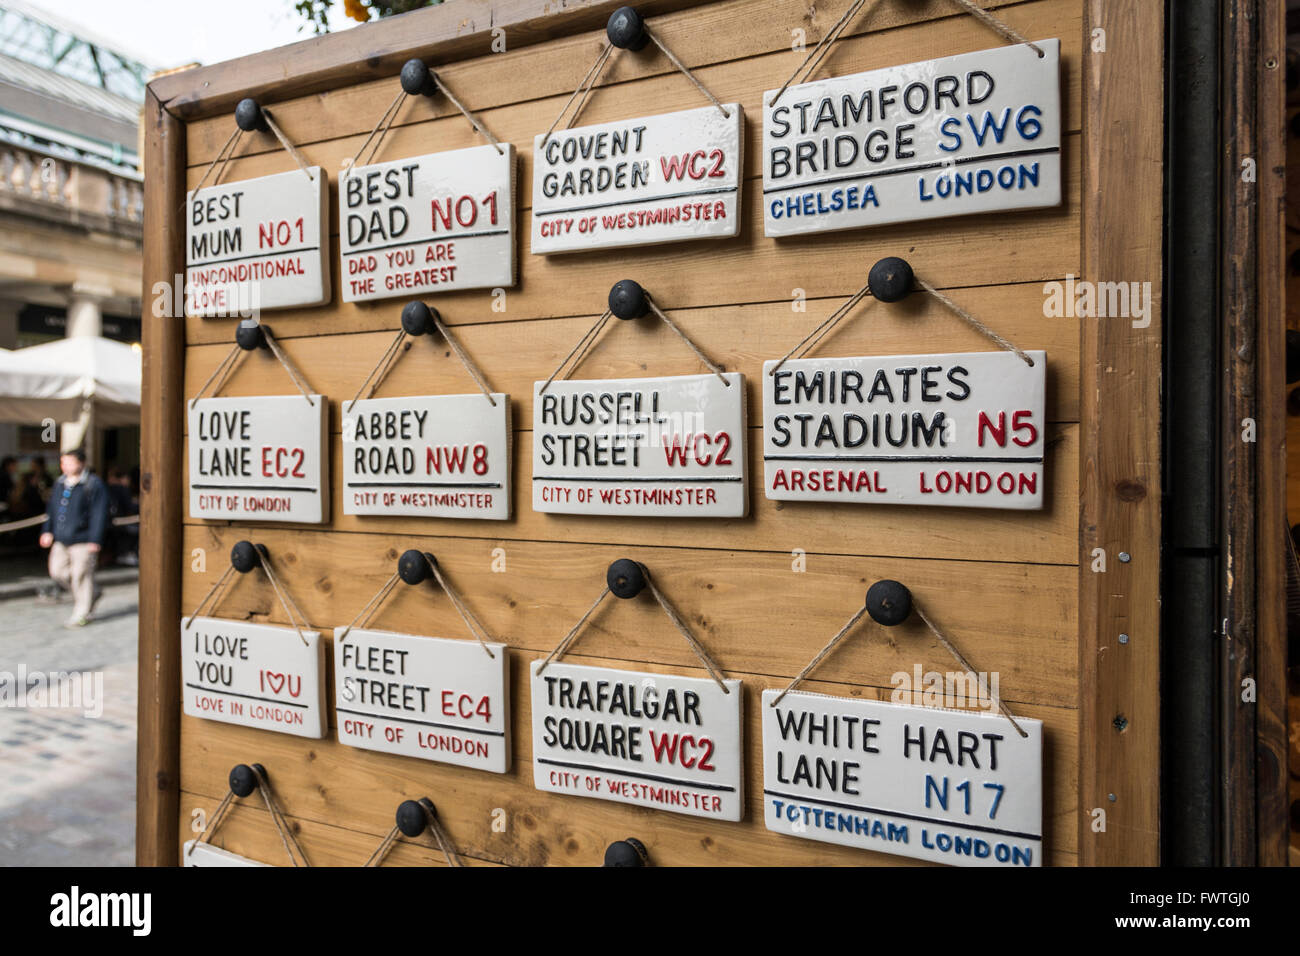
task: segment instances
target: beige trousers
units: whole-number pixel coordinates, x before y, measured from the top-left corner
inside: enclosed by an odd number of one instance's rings
[[[65,545],[56,541],[51,545],[49,557],[49,573],[51,578],[64,589],[71,591],[74,601],[73,618],[88,617],[92,605],[94,589],[94,572],[98,555],[90,550],[90,544]]]

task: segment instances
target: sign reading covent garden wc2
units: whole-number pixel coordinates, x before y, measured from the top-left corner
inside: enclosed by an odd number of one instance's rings
[[[778,97],[775,89],[764,94],[763,163],[763,203],[766,236],[787,236],[949,216],[1058,205],[1061,200],[1059,39],[1036,41],[1042,56],[1026,43],[792,86]]]

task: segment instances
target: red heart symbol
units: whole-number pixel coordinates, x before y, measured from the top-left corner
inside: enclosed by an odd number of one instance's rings
[[[273,693],[279,693],[284,686],[285,678],[285,674],[266,671],[265,674],[267,682]]]

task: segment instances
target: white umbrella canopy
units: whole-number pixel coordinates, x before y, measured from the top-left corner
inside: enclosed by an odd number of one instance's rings
[[[113,427],[138,423],[141,388],[141,354],[130,346],[100,337],[78,336],[13,351],[0,351],[0,421],[31,424],[49,417],[59,422],[76,422],[90,404],[97,427]]]

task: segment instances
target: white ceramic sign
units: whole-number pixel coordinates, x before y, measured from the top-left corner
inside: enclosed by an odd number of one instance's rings
[[[256,315],[258,310],[325,304],[331,299],[328,260],[328,185],[321,167],[309,167],[310,178],[300,169],[264,177],[206,187],[187,193],[185,309],[188,315],[227,317]]]
[[[343,509],[345,514],[458,518],[509,519],[511,503],[511,443],[509,395],[494,392],[495,407],[482,393],[361,400],[344,404],[342,415],[343,463]]]
[[[183,853],[184,867],[264,867],[270,865],[238,855],[232,852],[212,845],[191,840],[184,843]]]
[[[255,520],[318,523],[328,520],[328,461],[323,451],[327,448],[328,406],[323,396],[311,394],[311,403],[301,394],[283,396],[204,398],[188,403],[190,514],[193,518]]]
[[[354,628],[340,641],[343,628],[336,628],[334,646],[335,697],[338,741],[355,747],[503,773],[510,767],[508,671],[507,646],[490,643],[491,657],[477,641],[444,639]]]
[[[763,378],[763,438],[765,494],[769,499],[1030,509],[1043,507],[1046,352],[1027,351],[1034,365],[1007,351],[930,355],[884,356],[788,360],[772,375],[776,361],[765,362]]]
[[[543,147],[543,135],[535,137],[531,252],[544,254],[736,236],[739,229],[739,187],[743,170],[743,109],[738,103],[724,104],[729,116],[723,116],[716,106],[552,132]]]
[[[1045,54],[1040,58],[1029,45],[1014,45],[812,82],[788,88],[773,107],[776,89],[764,93],[763,166],[764,227],[766,236],[787,236],[960,215],[1061,204],[1061,110],[1058,39],[1036,41]]]
[[[553,381],[543,394],[543,382],[535,382],[532,486],[534,511],[553,513],[678,517],[742,517],[747,513],[744,379],[739,373],[725,373],[726,385],[715,374],[620,380]]]
[[[324,649],[318,632],[303,630],[301,638],[296,628],[199,617],[181,630],[183,698],[185,715],[311,738],[323,738],[326,730]]]
[[[531,662],[532,730],[534,780],[537,790],[590,797],[721,820],[737,821],[743,818],[742,683],[726,679],[727,694],[711,679],[618,670],[553,662],[540,674],[541,660]]]
[[[957,865],[1042,866],[1042,726],[1040,720],[1016,718],[1028,735],[1023,739],[1000,712],[959,711],[792,691],[772,708],[779,691],[766,689],[762,695],[764,818],[767,829],[802,838]]]
[[[515,151],[512,144],[502,143],[500,152],[492,145],[449,151],[354,168],[341,176],[338,186],[342,300],[348,302],[400,297],[414,299],[427,293],[476,288],[513,286],[515,266]]]

